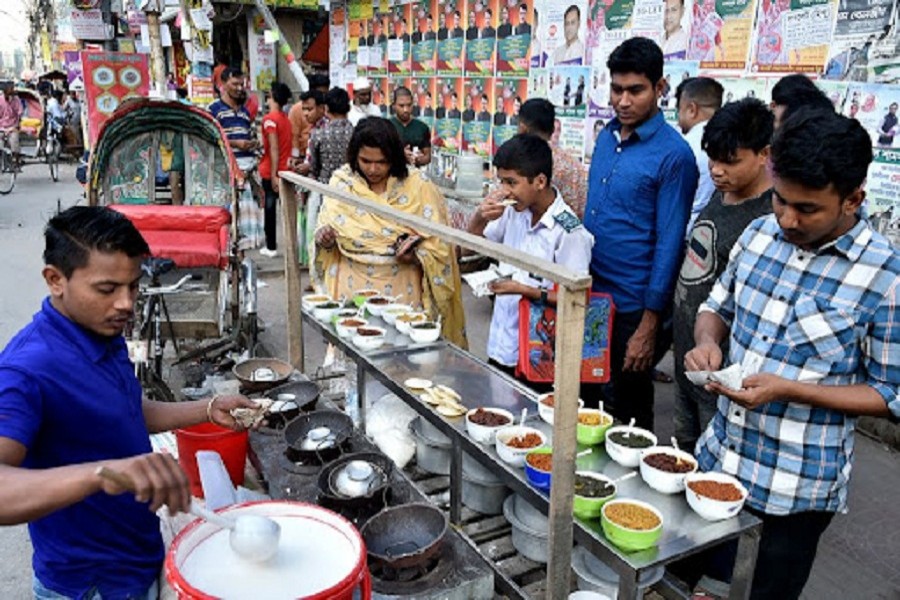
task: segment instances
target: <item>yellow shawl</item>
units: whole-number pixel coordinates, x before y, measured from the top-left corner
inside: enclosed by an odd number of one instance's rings
[[[331,249],[315,248],[313,276],[317,285],[335,298],[347,297],[355,290],[370,286],[391,296],[399,291],[405,295],[398,301],[415,305],[420,304],[434,318],[441,315],[443,336],[456,345],[466,348],[465,321],[460,293],[461,285],[455,247],[449,243],[427,235],[417,247],[416,252],[421,266],[401,264],[394,257],[392,246],[401,234],[417,232],[378,215],[342,204],[338,199],[324,197],[315,229],[330,225],[337,234],[337,244]],[[412,169],[405,180],[390,177],[385,194],[377,194],[371,190],[363,177],[353,172],[347,164],[332,174],[330,185],[366,199],[442,224],[448,224],[447,203],[436,187],[418,171]]]

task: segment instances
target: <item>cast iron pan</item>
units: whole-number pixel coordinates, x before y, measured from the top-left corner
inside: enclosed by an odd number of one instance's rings
[[[266,418],[266,427],[274,429],[283,429],[287,423],[301,413],[314,410],[319,396],[320,390],[317,384],[311,381],[294,381],[279,386],[267,391],[264,396],[274,401],[278,401],[278,395],[285,393],[296,396],[293,401],[298,408],[278,413],[270,413]]]
[[[364,540],[370,561],[394,569],[415,567],[426,562],[439,553],[441,542],[446,532],[448,525],[447,519],[441,510],[429,504],[423,503],[413,503],[387,508],[370,519],[362,528],[360,532]]]
[[[323,464],[341,455],[341,447],[352,434],[354,427],[352,419],[345,413],[333,410],[320,410],[302,414],[291,421],[283,429],[283,437],[287,447],[285,453],[288,459],[295,462],[320,460]],[[305,450],[300,447],[310,430],[319,427],[328,427],[336,436],[334,445],[316,450]]]
[[[383,454],[372,452],[362,452],[344,455],[325,465],[320,472],[317,480],[320,498],[326,500],[331,506],[343,506],[355,508],[368,506],[378,500],[383,504],[385,490],[389,488],[394,464],[392,460]],[[354,497],[343,496],[333,489],[331,484],[332,474],[353,460],[363,460],[373,464],[385,474],[385,479],[380,485],[372,487],[367,494]]]

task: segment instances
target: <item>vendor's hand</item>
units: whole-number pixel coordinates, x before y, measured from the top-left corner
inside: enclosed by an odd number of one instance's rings
[[[235,394],[231,395],[216,395],[209,411],[211,422],[217,425],[236,431],[240,431],[245,428],[232,417],[230,411],[236,408],[244,408],[257,409],[257,404],[242,395]]]
[[[723,357],[721,349],[718,344],[710,343],[704,343],[696,346],[685,354],[684,365],[686,371],[716,371],[720,369],[723,361]]]
[[[748,409],[753,409],[773,401],[784,399],[789,395],[789,380],[769,373],[761,373],[749,376],[742,381],[742,390],[736,391],[716,382],[710,382],[705,387],[708,391],[726,396],[734,402]]]
[[[330,226],[326,225],[318,229],[315,234],[315,241],[316,245],[324,249],[331,249],[336,243],[337,235],[334,229]]]
[[[125,476],[134,483],[134,495],[138,502],[149,502],[149,510],[155,512],[163,505],[167,506],[172,513],[185,512],[189,510],[191,500],[190,485],[186,475],[177,462],[170,454],[163,452],[152,452],[147,454],[105,462],[104,466]],[[98,476],[102,490],[108,494],[117,495],[129,491],[111,480]]]
[[[653,361],[655,346],[656,331],[652,328],[639,327],[628,341],[626,347],[626,352],[623,367],[623,371],[628,371],[641,372],[650,370],[653,366]]]
[[[406,145],[404,149],[404,153],[406,158],[407,163],[412,166],[416,166],[415,155],[412,150],[410,146]]]
[[[515,294],[524,295],[528,290],[528,286],[520,282],[515,281],[511,279],[503,279],[499,280],[496,280],[490,283],[489,286],[490,291],[496,295],[506,295]]]

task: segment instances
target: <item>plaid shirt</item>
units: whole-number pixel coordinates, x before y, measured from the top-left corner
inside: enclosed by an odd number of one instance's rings
[[[728,266],[699,312],[714,311],[730,326],[729,362],[742,365],[745,374],[768,372],[791,380],[834,386],[867,384],[881,395],[895,418],[900,416],[900,320],[900,255],[863,220],[837,239],[811,253],[785,241],[774,215],[752,221],[733,248]],[[856,418],[843,412],[786,401],[774,401],[749,411],[720,395],[717,413],[696,445],[701,470],[720,470],[736,475],[749,489],[748,505],[769,514],[781,515],[810,510],[846,511],[847,487],[851,468]]]

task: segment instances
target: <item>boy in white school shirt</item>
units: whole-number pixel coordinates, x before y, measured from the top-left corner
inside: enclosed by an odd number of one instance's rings
[[[576,273],[587,274],[594,240],[552,184],[552,151],[545,140],[533,134],[518,134],[502,145],[493,158],[503,194],[490,194],[473,215],[468,229],[472,233],[514,248],[532,256],[559,264]],[[495,281],[490,288],[496,296],[490,327],[487,349],[490,364],[514,376],[519,353],[519,317],[518,306],[521,296],[555,306],[556,296],[552,281],[535,277],[520,269],[501,264],[501,270],[513,272],[511,279]],[[549,390],[553,385],[526,383],[536,389],[543,387]]]

